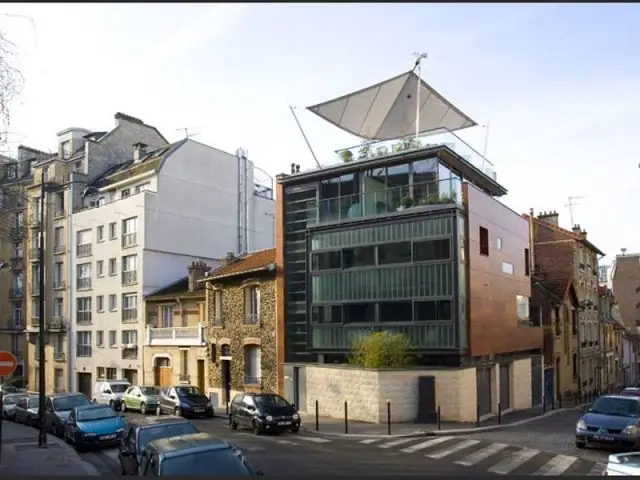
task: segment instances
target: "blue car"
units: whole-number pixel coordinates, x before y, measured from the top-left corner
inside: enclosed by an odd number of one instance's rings
[[[81,452],[93,447],[105,446],[118,444],[125,427],[124,419],[116,413],[116,412],[111,406],[98,404],[91,404],[74,407],[65,422],[64,433],[65,440],[75,445],[76,451]]]
[[[579,420],[576,425],[575,442],[577,448],[584,448],[588,446],[602,446],[635,450],[640,450],[640,398],[636,397],[616,395],[601,396]]]

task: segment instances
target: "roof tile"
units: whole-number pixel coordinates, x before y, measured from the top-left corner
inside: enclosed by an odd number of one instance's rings
[[[270,265],[275,263],[276,252],[275,247],[271,249],[261,250],[247,253],[238,257],[229,263],[211,272],[207,278],[208,279],[212,279],[236,275],[262,269]]]

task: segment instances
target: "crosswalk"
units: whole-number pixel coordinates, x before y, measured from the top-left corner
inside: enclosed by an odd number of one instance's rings
[[[383,438],[374,438],[352,441],[369,448],[400,452],[406,454],[419,454],[433,460],[451,461],[457,465],[481,468],[492,474],[507,475],[577,475],[600,476],[605,467],[603,463],[572,456],[537,450],[532,448],[518,447],[502,443],[490,443],[458,436],[438,436],[434,437],[401,438],[388,441]]]

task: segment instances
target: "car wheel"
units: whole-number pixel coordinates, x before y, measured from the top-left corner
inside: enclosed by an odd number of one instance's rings
[[[582,442],[576,441],[575,444],[576,447],[580,449],[584,449],[586,447],[586,443],[584,442]]]
[[[157,416],[160,416],[162,413],[161,407],[159,406],[157,406],[156,411],[157,412],[155,412]]]
[[[230,415],[229,420],[229,424],[231,428],[235,430],[238,428],[238,424],[235,421],[232,415]]]
[[[146,415],[147,411],[147,407],[145,403],[143,401],[140,406],[140,412],[142,415]],[[123,405],[124,407],[124,404]]]
[[[258,421],[254,419],[252,422],[252,426],[253,432],[255,435],[260,435],[262,432],[262,430]]]
[[[125,402],[123,400],[121,403],[121,408],[122,412],[126,412],[127,411],[127,407]]]

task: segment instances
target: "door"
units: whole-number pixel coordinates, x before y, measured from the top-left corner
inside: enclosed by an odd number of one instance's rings
[[[205,390],[205,364],[204,360],[199,359],[198,361],[197,359],[197,385],[200,391],[204,394]]]
[[[562,388],[561,377],[561,360],[559,356],[556,359],[554,372],[555,388],[552,394],[551,398],[556,398],[555,396],[556,394],[558,399],[562,397],[562,391],[561,386]]]
[[[231,379],[231,364],[230,360],[221,360],[221,375],[222,399],[225,404],[230,401]]]
[[[155,384],[160,387],[168,387],[172,385],[172,367],[164,366],[159,366],[155,368]]]
[[[546,405],[551,405],[554,397],[554,391],[553,387],[554,383],[554,372],[553,368],[546,368],[544,372],[544,401]]]
[[[477,372],[477,388],[478,410],[478,414],[481,416],[491,413],[492,396],[491,392],[492,388],[491,375],[491,367],[478,367]]]
[[[500,381],[500,411],[504,411],[510,408],[510,394],[511,390],[510,385],[510,364],[502,364],[499,369]]]
[[[540,356],[536,357],[532,357],[531,362],[531,378],[532,406],[542,405],[542,396],[543,360],[544,359]]]
[[[92,392],[92,382],[91,373],[83,372],[77,373],[77,383],[79,392],[84,394],[91,399],[93,395]]]

